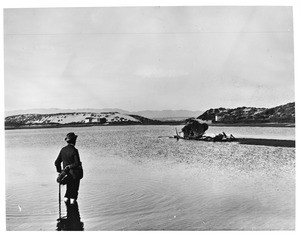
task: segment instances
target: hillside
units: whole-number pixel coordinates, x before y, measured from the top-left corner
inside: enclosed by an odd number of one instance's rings
[[[122,114],[117,112],[106,112],[96,113],[88,112],[90,113],[84,112],[76,112],[72,113],[67,113],[45,114],[20,114],[22,115],[9,116],[5,118],[5,128],[14,127],[23,127],[38,126],[73,125],[83,125],[106,124],[141,124],[146,121],[150,122],[151,120],[140,117],[138,118],[133,117],[126,114]]]
[[[107,112],[117,112],[122,114],[133,115],[138,115],[147,118],[161,120],[178,120],[193,117],[195,117],[203,112],[203,111],[178,110],[155,110],[133,111],[127,111],[122,109],[116,108],[106,108],[98,109],[92,108],[70,109],[63,109],[55,108],[41,109],[37,108],[35,109],[14,110],[12,111],[5,111],[5,117],[16,115],[25,114],[52,114],[67,113],[90,112],[98,113]]]
[[[220,108],[210,109],[206,111],[201,115],[196,118],[207,121],[211,121],[214,123],[295,123],[295,102],[271,108],[266,108],[244,107],[240,107],[232,109]]]

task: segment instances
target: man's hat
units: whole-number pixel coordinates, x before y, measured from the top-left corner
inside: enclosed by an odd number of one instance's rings
[[[67,142],[74,140],[76,140],[77,137],[78,136],[73,133],[75,132],[71,132],[67,134],[65,140]]]

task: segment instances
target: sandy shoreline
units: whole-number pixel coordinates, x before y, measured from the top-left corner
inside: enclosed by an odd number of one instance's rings
[[[295,140],[286,140],[268,139],[250,138],[238,138],[237,140],[240,144],[255,145],[269,146],[282,147],[295,147]]]
[[[289,140],[275,139],[257,138],[236,138],[236,140],[232,141],[215,141],[217,142],[201,140],[195,140],[193,141],[198,141],[212,143],[225,143],[223,142],[230,143],[234,143],[236,142],[240,144],[251,145],[271,146],[276,147],[291,147],[295,148],[295,140]]]

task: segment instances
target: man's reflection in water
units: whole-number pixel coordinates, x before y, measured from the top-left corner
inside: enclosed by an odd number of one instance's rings
[[[84,223],[80,221],[80,216],[78,204],[75,200],[75,203],[73,204],[67,203],[67,216],[62,217],[58,219],[57,228],[56,230],[59,231],[83,231],[84,229]]]

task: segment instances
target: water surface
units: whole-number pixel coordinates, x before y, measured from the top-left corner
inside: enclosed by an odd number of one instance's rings
[[[78,202],[82,221],[84,222],[85,230],[282,230],[290,230],[295,228],[295,148],[290,148],[244,145],[233,143],[226,143],[176,140],[167,138],[157,138],[163,135],[173,135],[175,131],[174,126],[115,126],[111,127],[98,127],[47,129],[13,130],[5,132],[6,154],[6,198],[7,230],[55,230],[58,216],[58,187],[54,162],[61,147],[65,146],[64,137],[70,130],[79,135],[77,145],[84,168],[84,177],[81,183]],[[260,138],[294,139],[294,128],[270,128],[210,127],[208,132],[216,134],[223,131],[229,134],[252,136]]]

